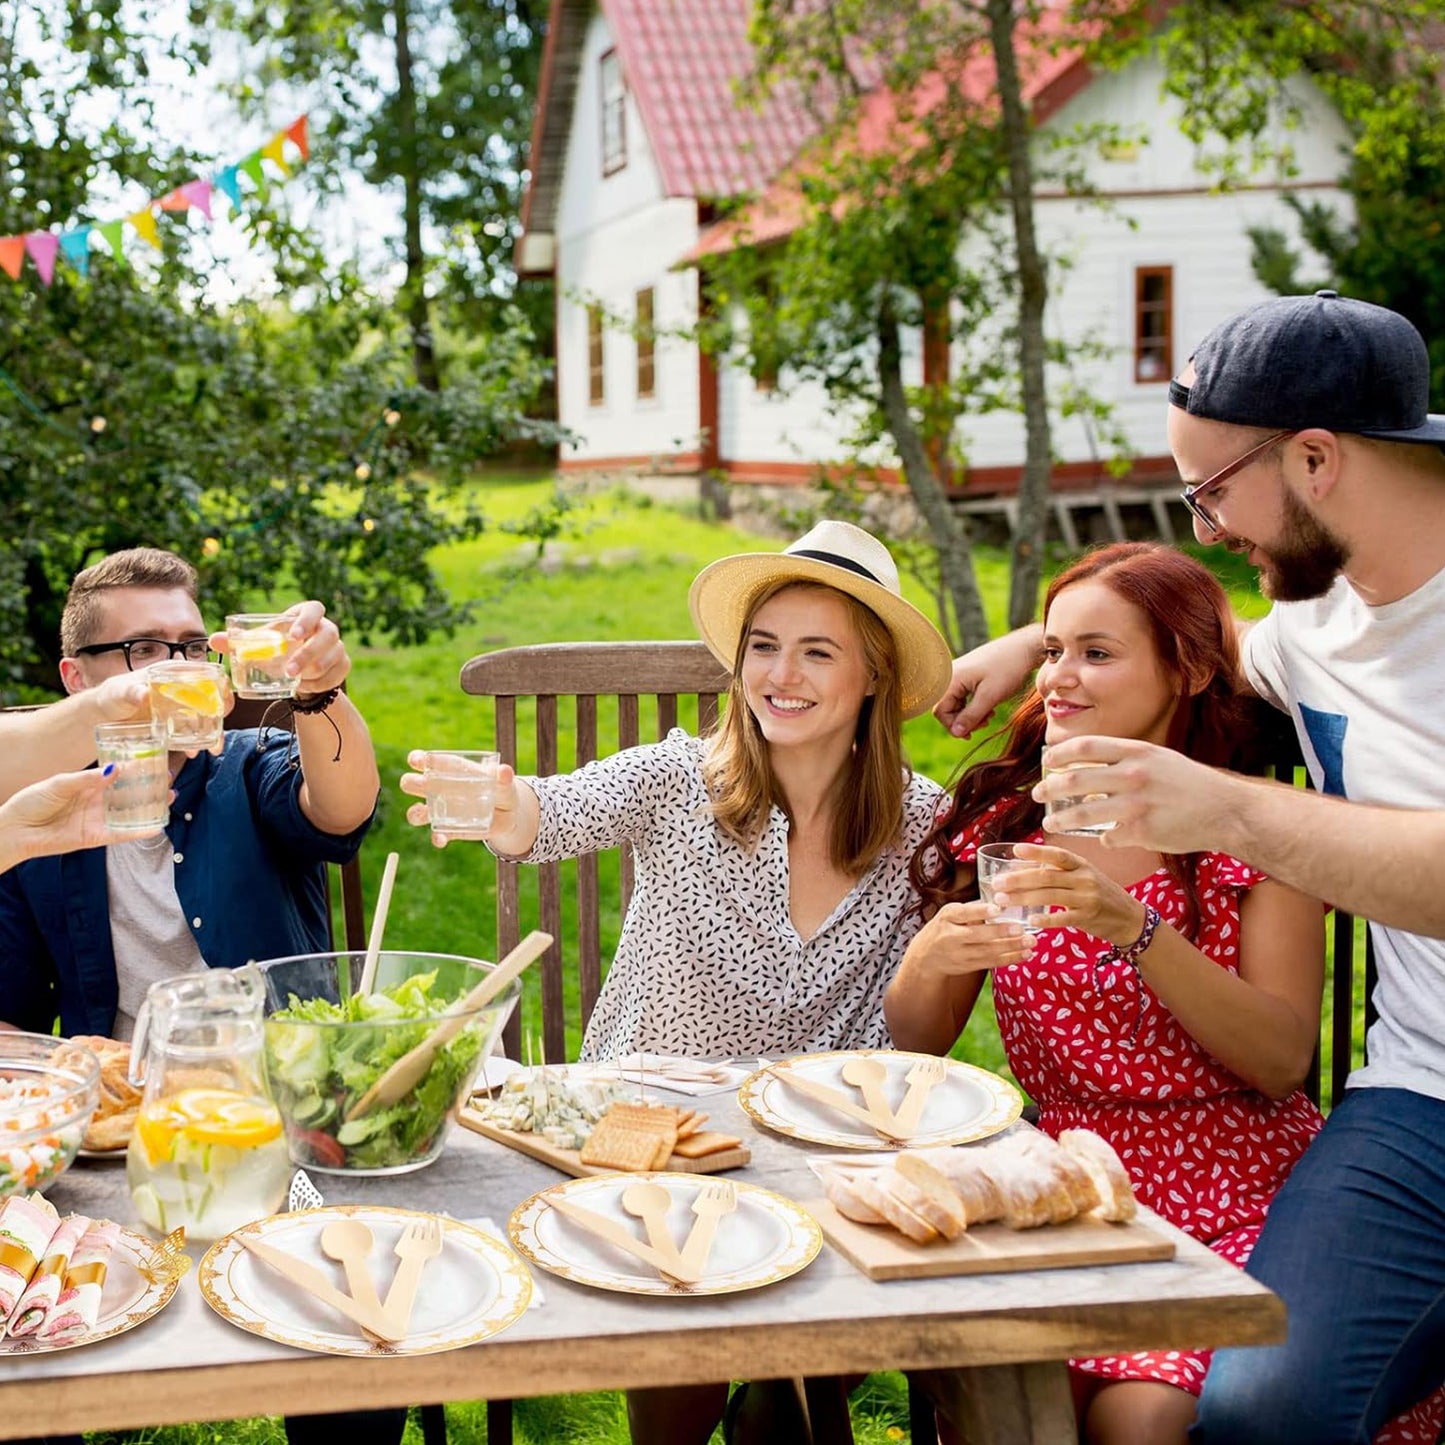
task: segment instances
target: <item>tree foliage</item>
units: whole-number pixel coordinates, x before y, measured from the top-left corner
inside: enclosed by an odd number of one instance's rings
[[[278,582],[324,601],[346,631],[410,642],[461,620],[427,561],[436,544],[475,534],[486,524],[465,485],[470,468],[520,433],[542,373],[521,318],[499,331],[485,353],[458,363],[450,386],[436,394],[416,385],[389,306],[351,272],[326,269],[311,239],[290,227],[283,212],[249,203],[244,223],[255,245],[275,260],[278,288],[297,304],[246,301],[222,310],[206,299],[206,253],[182,224],[163,222],[164,255],[128,266],[97,253],[85,278],[62,264],[48,289],[27,269],[19,283],[0,277],[0,689],[55,685],[56,626],[65,588],[74,571],[104,552],[139,543],[172,547],[199,564],[210,614]],[[44,24],[0,39],[0,234],[109,217],[214,166],[216,157],[190,154],[167,142],[146,113],[145,56],[158,53],[139,31],[143,6],[56,0],[31,9]],[[171,36],[171,55],[195,67],[198,55]],[[103,99],[113,118],[92,123]]]

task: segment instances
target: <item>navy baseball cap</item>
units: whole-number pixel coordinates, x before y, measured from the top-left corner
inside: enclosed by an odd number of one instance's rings
[[[1204,338],[1192,357],[1197,379],[1189,386],[1171,381],[1169,401],[1190,414],[1212,420],[1276,430],[1323,429],[1381,439],[1445,445],[1445,415],[1428,413],[1430,362],[1420,333],[1406,318],[1388,309],[1323,290],[1312,295],[1277,298],[1252,306],[1221,323]]]

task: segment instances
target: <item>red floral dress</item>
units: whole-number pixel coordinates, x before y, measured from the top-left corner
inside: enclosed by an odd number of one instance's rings
[[[1200,1046],[1128,965],[1098,962],[1109,946],[1078,927],[1041,930],[1029,960],[993,970],[993,991],[1002,1039],[1011,1069],[1040,1110],[1039,1126],[1053,1137],[1068,1128],[1089,1128],[1109,1141],[1124,1162],[1139,1196],[1150,1208],[1239,1267],[1246,1264],[1275,1193],[1323,1123],[1322,1116],[1301,1089],[1277,1102],[1248,1086]],[[1203,953],[1233,973],[1239,970],[1240,899],[1267,876],[1225,854],[1207,853],[1201,856],[1197,884],[1201,913],[1195,942]],[[1199,1395],[1212,1351],[1170,1350],[1072,1360],[1070,1367],[1100,1383],[1117,1380],[1157,1380]],[[1187,895],[1163,867],[1126,890],[1182,933],[1187,915]],[[1399,1418],[1377,1436],[1377,1445],[1434,1445],[1442,1409],[1438,1398]],[[979,840],[977,824],[950,839],[950,850],[961,863],[974,860]],[[1028,842],[1058,842],[1037,832]]]

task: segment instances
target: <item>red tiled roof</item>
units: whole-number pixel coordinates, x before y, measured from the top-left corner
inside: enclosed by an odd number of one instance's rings
[[[759,188],[773,179],[815,127],[803,107],[777,91],[760,110],[738,104],[734,85],[749,73],[754,59],[746,36],[752,0],[600,0],[622,62],[623,71],[640,112],[668,195],[725,198]]]

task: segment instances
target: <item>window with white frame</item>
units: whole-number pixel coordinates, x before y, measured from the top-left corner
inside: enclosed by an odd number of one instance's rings
[[[615,50],[609,50],[600,57],[601,129],[602,169],[604,177],[621,170],[627,164],[625,118],[625,87],[620,60]]]

